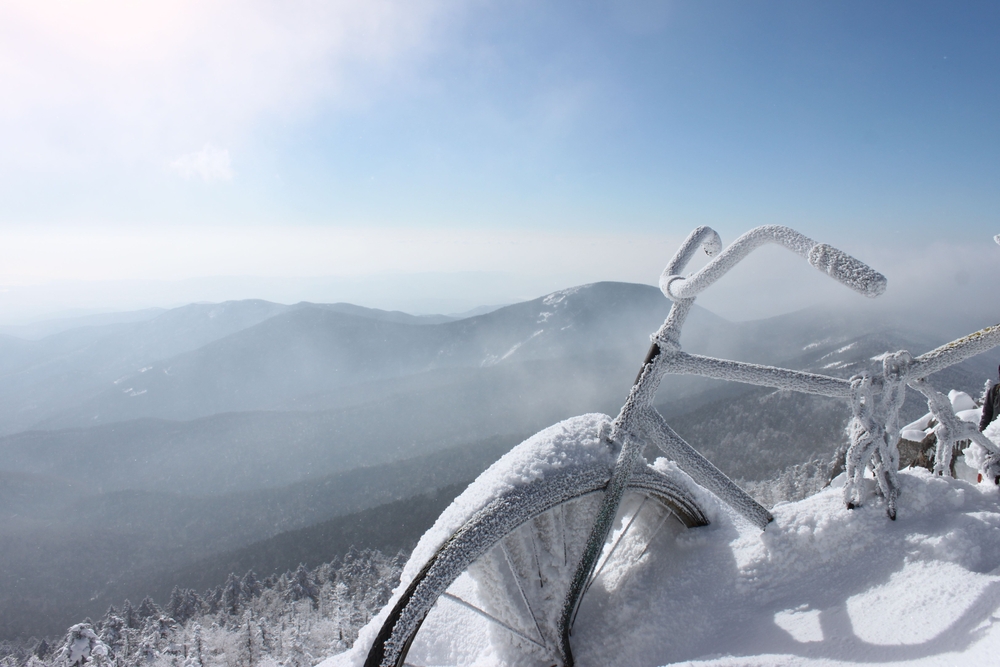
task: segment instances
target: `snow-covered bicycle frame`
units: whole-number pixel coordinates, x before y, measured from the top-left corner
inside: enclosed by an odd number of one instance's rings
[[[674,303],[662,327],[652,336],[652,345],[627,401],[613,424],[610,439],[621,449],[586,549],[576,571],[563,611],[563,650],[566,666],[573,663],[569,638],[576,612],[613,523],[622,494],[647,442],[655,444],[701,485],[710,490],[750,522],[763,529],[772,516],[675,432],[653,406],[654,395],[665,374],[686,374],[849,399],[852,405],[851,442],[846,456],[847,478],[845,500],[849,508],[862,503],[860,482],[867,467],[872,467],[890,519],[896,517],[899,417],[907,384],[927,397],[929,407],[939,421],[937,471],[947,470],[954,442],[970,439],[989,453],[981,459],[981,472],[992,477],[1000,472],[1000,450],[975,427],[955,416],[948,399],[927,384],[926,376],[1000,345],[1000,324],[983,329],[914,358],[906,350],[882,355],[881,374],[864,373],[849,380],[817,374],[691,354],[681,351],[679,334],[696,297],[755,249],[769,243],[780,245],[807,259],[811,265],[866,297],[875,298],[885,291],[887,278],[858,260],[826,244],[820,244],[787,227],[770,225],[751,229],[720,253],[721,239],[711,227],[698,227],[687,237],[662,274],[659,287]],[[714,258],[698,272],[686,277],[680,275],[699,247]]]
[[[655,394],[663,377],[668,374],[688,374],[832,396],[846,396],[851,384],[842,379],[778,368],[689,354],[680,350],[681,329],[698,294],[719,279],[756,248],[769,243],[781,245],[806,259],[816,268],[865,296],[874,297],[882,293],[886,285],[885,277],[854,258],[826,244],[818,244],[795,230],[783,226],[769,225],[755,228],[741,236],[723,251],[720,236],[709,227],[702,226],[692,231],[663,271],[660,281],[661,291],[674,302],[665,322],[652,337],[652,344],[637,378],[623,407],[613,424],[609,438],[620,450],[603,500],[564,605],[562,619],[562,651],[565,665],[573,665],[570,635],[575,616],[613,523],[624,491],[648,441],[654,443],[700,484],[714,493],[752,523],[763,529],[772,519],[770,513],[741,489],[679,436],[653,406]],[[699,271],[687,277],[680,275],[700,246],[713,259]]]
[[[448,581],[499,538],[533,515],[532,507],[550,507],[561,498],[560,484],[571,491],[562,495],[576,497],[590,489],[605,489],[591,525],[588,518],[589,533],[573,572],[561,609],[554,607],[558,638],[553,649],[564,667],[574,665],[570,636],[582,598],[596,577],[594,573],[627,488],[660,486],[688,526],[704,523],[701,510],[670,489],[671,480],[640,465],[646,444],[655,444],[695,482],[710,491],[761,530],[772,520],[772,515],[679,436],[652,405],[658,386],[666,374],[687,374],[848,399],[852,410],[845,491],[848,508],[861,503],[861,480],[867,467],[873,470],[890,518],[895,518],[899,430],[898,417],[907,384],[922,392],[940,423],[938,469],[946,471],[953,441],[971,439],[985,450],[980,470],[1000,468],[998,447],[954,415],[948,399],[928,386],[925,377],[1000,344],[1000,325],[984,329],[914,358],[905,351],[881,355],[881,369],[848,379],[685,353],[680,346],[681,329],[697,296],[760,245],[771,243],[787,248],[839,282],[870,298],[885,292],[886,278],[860,261],[828,245],[815,242],[788,227],[762,226],[745,233],[723,251],[719,235],[707,226],[694,229],[662,272],[660,290],[674,303],[664,323],[652,337],[651,346],[635,382],[617,418],[601,427],[600,435],[614,461],[609,477],[597,467],[591,472],[596,478],[588,481],[556,476],[522,492],[516,489],[483,508],[439,548],[396,601],[370,651],[366,665],[401,665],[433,597],[442,596],[470,608],[469,604],[445,592]],[[713,259],[700,270],[687,277],[680,275],[700,247]],[[471,608],[531,645],[539,643],[482,610]],[[526,594],[518,584],[521,599]]]

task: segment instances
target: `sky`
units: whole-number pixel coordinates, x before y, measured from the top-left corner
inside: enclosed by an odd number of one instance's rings
[[[991,239],[1000,229],[1000,6],[993,2],[748,2],[476,0],[242,1],[2,0],[0,9],[0,323],[72,311],[109,310],[255,297],[284,301],[346,301],[413,312],[458,312],[479,305],[514,302],[587,281],[620,280],[653,284],[678,243],[698,224],[717,228],[725,243],[758,224],[783,224],[854,254],[889,276],[886,304],[945,317],[996,310],[1000,249]],[[764,249],[704,296],[703,304],[732,320],[854,298],[786,252]]]

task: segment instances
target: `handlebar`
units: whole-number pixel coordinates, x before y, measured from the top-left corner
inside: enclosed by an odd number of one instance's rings
[[[718,234],[707,227],[700,227],[693,231],[668,265],[659,281],[661,290],[670,300],[691,299],[712,284],[755,249],[767,243],[773,243],[785,247],[808,260],[811,265],[852,289],[868,297],[873,298],[883,293],[887,282],[884,276],[853,257],[827,244],[818,244],[802,234],[788,227],[776,225],[764,225],[753,229],[742,235],[704,267],[693,275],[686,277],[679,275],[690,259],[698,245],[702,245],[710,256],[714,255],[721,243]]]

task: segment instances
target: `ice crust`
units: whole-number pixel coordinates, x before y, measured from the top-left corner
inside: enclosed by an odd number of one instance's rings
[[[546,473],[560,468],[598,462],[606,463],[609,468],[613,465],[615,454],[600,438],[602,428],[610,428],[611,418],[607,415],[592,413],[571,418],[544,429],[510,451],[483,473],[445,510],[432,527],[420,540],[402,574],[402,584],[408,584],[427,560],[431,557],[450,535],[495,497],[514,488],[545,477]]]
[[[807,259],[811,265],[852,289],[869,297],[876,297],[885,291],[886,278],[858,260],[827,244],[819,244],[791,228],[777,225],[764,225],[755,228],[739,237],[721,253],[716,254],[721,244],[716,233],[708,228],[701,227],[692,232],[677,253],[678,260],[672,261],[660,279],[660,287],[666,296],[674,300],[694,297],[718,279],[755,249],[769,243],[780,245]],[[706,252],[715,259],[693,275],[685,277],[677,275],[680,266],[687,263],[697,246],[707,241]]]

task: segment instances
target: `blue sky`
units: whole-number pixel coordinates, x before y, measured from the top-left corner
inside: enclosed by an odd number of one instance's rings
[[[997,254],[989,239],[1000,230],[1000,6],[995,3],[603,2],[127,2],[10,2],[0,12],[0,85],[13,93],[0,103],[0,226],[9,240],[0,254],[0,281],[14,291],[59,281],[101,281],[104,290],[121,281],[187,281],[189,291],[158,299],[198,299],[197,280],[230,276],[307,280],[459,272],[466,288],[488,274],[495,290],[456,297],[454,304],[514,300],[585,280],[626,279],[652,283],[675,244],[695,225],[712,224],[728,241],[755,224],[786,224],[859,255],[909,286],[922,279],[915,266],[936,263],[958,288],[979,280],[957,275]],[[407,307],[376,291],[287,289],[273,298],[347,298],[385,307]],[[806,304],[819,283],[809,282],[773,300],[779,310]],[[755,270],[775,286],[787,265],[768,254]],[[719,293],[718,309],[748,300],[736,285]],[[241,291],[205,292],[204,296],[251,296],[249,284]]]

